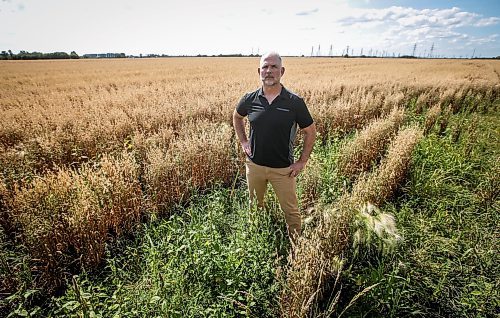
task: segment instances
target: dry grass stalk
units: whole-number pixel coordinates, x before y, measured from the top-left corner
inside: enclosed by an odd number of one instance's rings
[[[438,130],[439,135],[444,135],[445,132],[448,126],[450,118],[452,114],[453,110],[453,106],[451,104],[446,108],[445,108],[438,120],[439,126],[439,132]]]
[[[433,106],[426,112],[424,126],[424,134],[427,135],[431,130],[434,126],[441,113],[441,106],[440,104],[436,104]]]
[[[374,121],[361,131],[357,133],[353,139],[342,147],[339,152],[338,168],[340,173],[352,179],[356,178],[362,171],[368,171],[375,161],[380,158],[386,146],[401,124],[404,118],[404,110],[396,107],[386,118],[382,118]]]
[[[306,172],[300,175],[299,181],[301,192],[301,205],[304,209],[313,205],[314,205],[320,194],[319,191],[323,172],[320,161],[313,154],[310,158],[307,164]]]
[[[2,229],[7,229],[11,230],[11,225],[9,219],[8,221],[7,209],[6,211],[7,198],[9,194],[9,192],[3,180],[1,178],[0,181],[0,232]]]
[[[418,95],[418,97],[415,104],[415,113],[420,114],[424,112],[428,107],[430,103],[429,99],[431,99],[431,92],[428,92]]]

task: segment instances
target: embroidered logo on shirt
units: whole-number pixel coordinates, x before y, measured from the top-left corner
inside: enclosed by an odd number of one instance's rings
[[[277,107],[276,109],[282,111],[288,112],[291,110]]]

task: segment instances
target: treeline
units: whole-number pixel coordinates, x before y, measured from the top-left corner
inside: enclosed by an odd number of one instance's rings
[[[79,59],[80,57],[74,50],[69,54],[65,52],[56,52],[48,53],[34,52],[20,51],[17,55],[10,50],[7,51],[2,51],[0,54],[0,60],[28,60],[51,59]]]

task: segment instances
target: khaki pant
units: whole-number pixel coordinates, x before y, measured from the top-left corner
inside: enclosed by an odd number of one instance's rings
[[[296,236],[301,234],[301,218],[298,206],[298,202],[296,192],[296,178],[288,176],[291,171],[288,167],[284,168],[272,168],[255,164],[247,159],[246,164],[246,175],[250,196],[250,201],[253,202],[256,198],[258,207],[264,207],[264,198],[267,188],[267,182],[270,182],[275,192],[281,207],[284,212],[289,234],[292,239]]]

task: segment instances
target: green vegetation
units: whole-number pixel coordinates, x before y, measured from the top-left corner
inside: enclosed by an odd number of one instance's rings
[[[500,281],[498,248],[499,200],[499,135],[500,119],[497,113],[480,115],[476,114],[458,115],[452,117],[446,131],[441,135],[431,134],[421,142],[414,153],[412,167],[406,182],[395,201],[385,205],[383,209],[395,215],[398,226],[404,239],[395,253],[390,255],[366,254],[355,259],[346,275],[349,279],[348,288],[354,293],[372,284],[379,284],[351,309],[348,316],[357,317],[375,316],[394,317],[408,316],[437,317],[493,317],[500,307],[499,287]],[[461,129],[460,139],[456,137],[457,129]]]
[[[122,239],[109,248],[105,267],[97,273],[85,273],[74,277],[65,295],[60,298],[55,298],[42,316],[79,317],[83,316],[114,317],[231,317],[239,316],[274,317],[278,315],[279,269],[286,264],[287,250],[284,220],[278,215],[256,210],[249,211],[243,190],[232,191],[217,187],[209,194],[192,198],[191,203],[185,207],[179,207],[170,218],[153,221],[143,225],[135,234],[135,238]],[[276,212],[276,205],[274,201],[271,205]]]

